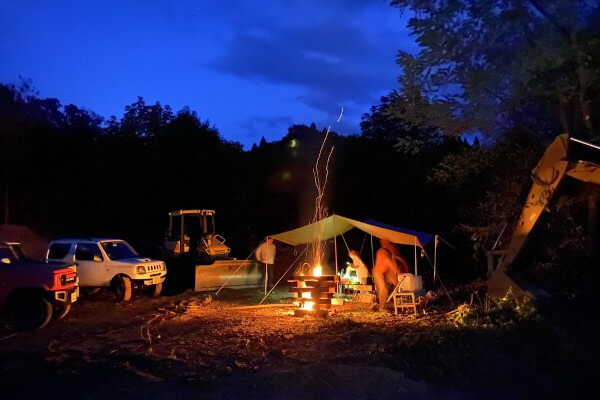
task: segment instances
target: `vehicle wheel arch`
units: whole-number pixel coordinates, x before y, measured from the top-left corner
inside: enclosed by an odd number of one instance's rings
[[[127,301],[131,299],[133,292],[133,288],[132,279],[126,274],[116,274],[111,281],[111,288],[117,296],[117,301]]]
[[[49,295],[45,288],[41,287],[31,286],[33,287],[21,287],[15,288],[10,292],[6,298],[6,306],[10,305],[13,300],[24,293],[29,293],[38,295],[42,296],[48,300],[52,300]]]
[[[48,324],[52,318],[54,313],[51,297],[45,289],[40,287],[20,287],[13,290],[6,299],[5,309],[8,317],[13,326],[18,330],[32,331],[42,328]],[[23,302],[30,307],[33,303],[40,313],[38,315],[35,310],[32,316],[30,308],[26,306],[23,310]],[[26,316],[35,318],[33,321]],[[25,310],[25,314],[21,313]]]
[[[114,289],[116,284],[121,277],[125,277],[131,279],[129,280],[133,281],[133,278],[127,274],[125,273],[118,273],[113,276],[110,281],[110,288],[113,289]]]

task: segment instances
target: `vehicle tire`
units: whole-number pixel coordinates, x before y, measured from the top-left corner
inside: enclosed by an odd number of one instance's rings
[[[13,325],[19,330],[34,330],[39,329],[48,324],[52,317],[53,311],[52,305],[41,293],[37,292],[27,291],[16,295],[10,302],[9,307],[9,317]]]
[[[120,276],[115,279],[115,291],[118,301],[127,301],[131,299],[132,293],[132,286],[130,278],[126,276]]]
[[[158,283],[158,284],[148,286],[147,291],[148,294],[153,297],[157,297],[161,295],[163,285],[162,283]]]
[[[65,317],[69,312],[71,308],[71,304],[68,304],[61,307],[56,307],[54,311],[54,317],[57,319],[61,319]]]

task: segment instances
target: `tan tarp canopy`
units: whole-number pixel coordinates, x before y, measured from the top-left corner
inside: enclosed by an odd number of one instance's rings
[[[321,220],[296,229],[269,236],[284,243],[296,246],[296,245],[312,243],[321,240],[327,240],[344,233],[354,228],[357,228],[371,235],[381,239],[385,239],[393,243],[414,246],[423,247],[417,236],[384,228],[337,215],[332,215]]]

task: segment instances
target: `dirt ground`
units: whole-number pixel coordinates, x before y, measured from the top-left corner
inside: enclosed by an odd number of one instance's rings
[[[192,292],[153,299],[139,295],[128,303],[116,303],[111,292],[83,295],[67,317],[37,332],[17,333],[3,319],[0,328],[0,376],[3,398],[142,399],[284,399],[324,398],[337,399],[384,399],[513,398],[563,397],[586,393],[585,382],[589,382],[598,371],[597,348],[581,352],[578,347],[581,341],[569,336],[572,332],[545,324],[501,330],[476,330],[459,328],[444,315],[447,310],[432,306],[427,315],[421,317],[395,316],[388,311],[373,312],[365,304],[348,304],[338,307],[328,318],[294,317],[292,308],[284,303],[287,290],[277,291],[266,308],[252,308],[261,297],[259,290],[224,290],[218,298]]]

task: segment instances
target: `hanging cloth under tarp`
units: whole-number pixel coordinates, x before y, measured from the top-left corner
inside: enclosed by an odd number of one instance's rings
[[[433,235],[427,233],[419,232],[384,224],[371,220],[363,222],[337,215],[332,215],[313,223],[289,231],[269,236],[275,239],[294,246],[327,240],[342,234],[354,228],[359,229],[369,234],[378,238],[387,240],[393,243],[413,246],[415,245],[422,248],[433,238]]]

